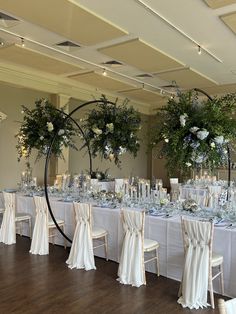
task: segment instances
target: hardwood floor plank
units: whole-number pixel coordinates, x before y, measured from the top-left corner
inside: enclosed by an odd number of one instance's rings
[[[179,287],[179,283],[161,276],[159,278],[154,274],[150,273],[146,273],[147,279],[147,286],[143,286],[138,288],[122,285],[116,281],[118,265],[117,263],[96,258],[96,264],[97,270],[86,271],[82,270],[69,270],[65,262],[68,257],[69,250],[64,250],[62,247],[50,245],[50,255],[46,256],[38,256],[29,254],[30,240],[27,238],[18,236],[16,245],[7,246],[0,243],[0,313],[3,314],[61,314],[146,314],[185,314],[189,313],[208,314],[217,314],[219,310],[213,310],[210,308],[196,311],[182,308],[177,302],[177,295]]]

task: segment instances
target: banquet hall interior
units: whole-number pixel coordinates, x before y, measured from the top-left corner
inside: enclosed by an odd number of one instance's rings
[[[236,152],[236,0],[40,0],[0,0],[0,244],[0,313],[92,313],[96,314],[135,313],[205,313],[236,314]]]

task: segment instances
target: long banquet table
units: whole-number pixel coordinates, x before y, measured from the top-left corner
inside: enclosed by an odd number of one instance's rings
[[[160,272],[163,276],[177,280],[181,280],[184,261],[180,217],[178,216],[167,218],[146,215],[145,224],[145,237],[156,240],[160,243]],[[214,245],[213,250],[218,253],[224,255],[224,268],[225,294],[232,297],[236,297],[236,229],[228,229],[220,227],[215,227],[214,236]],[[120,209],[115,209],[98,207],[93,206],[93,220],[95,225],[105,228],[109,234],[108,242],[109,248],[108,253],[109,259],[118,262],[121,250],[123,233],[120,218]],[[74,214],[72,203],[55,200],[51,199],[51,203],[52,209],[56,218],[64,220],[66,233],[72,239],[75,226]],[[33,225],[35,218],[35,208],[32,197],[17,195],[17,212],[26,212],[32,215]],[[104,257],[103,247],[95,250],[95,256]],[[155,264],[149,263],[147,271],[155,272]],[[219,292],[219,283],[217,278],[214,284],[214,290]],[[61,234],[56,241],[57,244],[63,245],[63,239]],[[23,234],[28,236],[28,230],[26,225]]]

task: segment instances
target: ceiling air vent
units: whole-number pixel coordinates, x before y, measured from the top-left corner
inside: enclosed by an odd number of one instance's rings
[[[81,47],[81,46],[77,44],[70,41],[66,41],[62,42],[55,44],[60,47]]]
[[[153,76],[151,74],[145,73],[143,74],[136,75],[136,77],[141,78],[152,78]]]
[[[118,67],[124,65],[120,62],[115,60],[111,60],[103,63],[101,64],[112,67]]]
[[[5,28],[11,27],[18,23],[19,21],[19,20],[11,16],[7,15],[4,13],[0,12],[0,26],[7,27]]]
[[[71,52],[75,51],[79,48],[82,47],[78,44],[73,42],[67,40],[67,41],[60,42],[54,45],[57,47],[67,52]]]

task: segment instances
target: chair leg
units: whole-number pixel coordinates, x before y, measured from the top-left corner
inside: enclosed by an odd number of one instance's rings
[[[106,261],[108,261],[108,243],[107,236],[106,234],[104,238],[105,246],[104,244],[105,252]]]
[[[209,282],[209,286],[210,296],[211,306],[213,310],[215,308],[214,301],[213,285],[212,276],[212,269],[210,269],[209,274],[209,279],[208,277]]]
[[[64,247],[66,250],[67,246],[67,241],[64,237]],[[65,227],[63,224],[62,229],[63,233],[65,233]]]
[[[29,232],[30,240],[32,237],[32,226],[31,219],[29,219]]]
[[[224,280],[223,269],[223,265],[222,263],[219,267],[220,273],[221,271],[220,278],[221,292],[222,295],[224,295]]]
[[[159,258],[158,247],[156,250],[156,260],[157,274],[158,278],[160,275],[160,271],[159,270],[160,266],[159,262]]]

